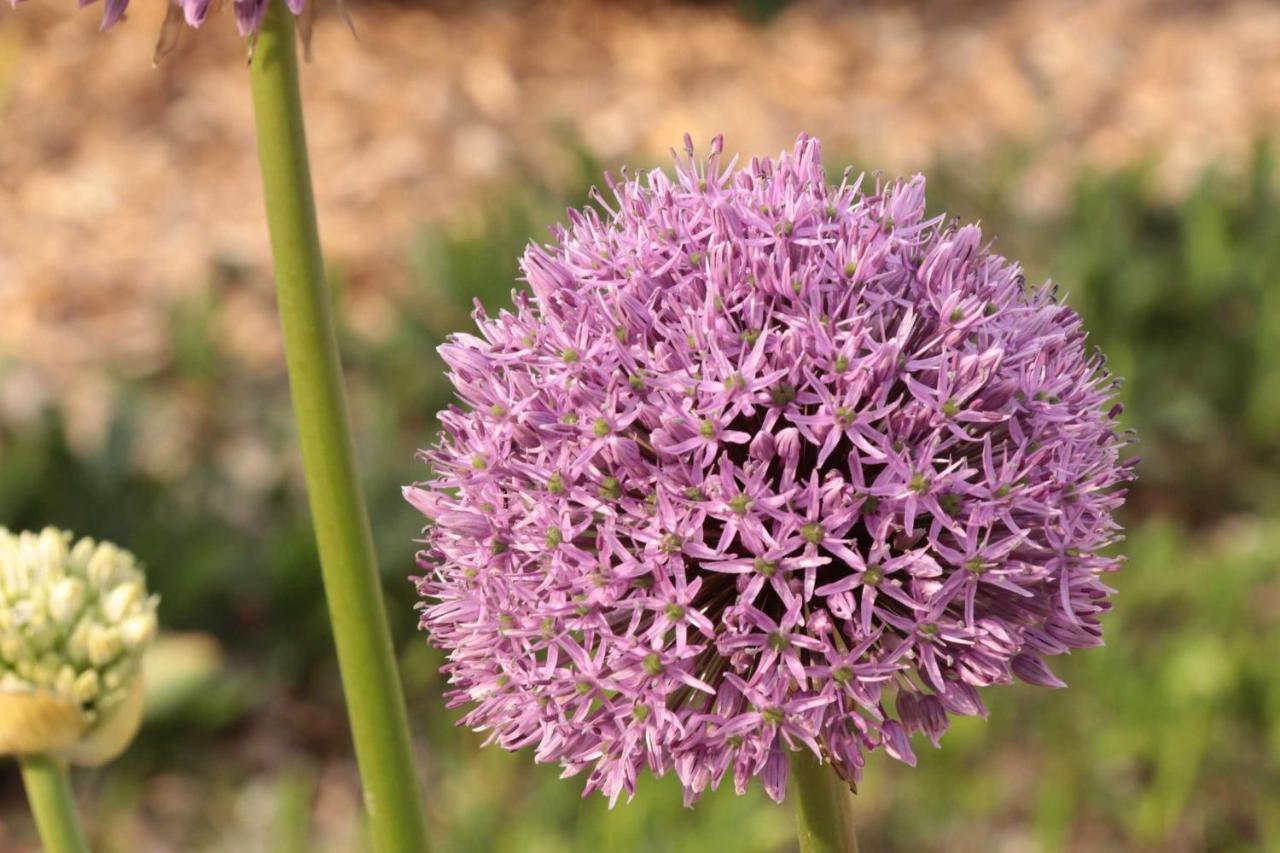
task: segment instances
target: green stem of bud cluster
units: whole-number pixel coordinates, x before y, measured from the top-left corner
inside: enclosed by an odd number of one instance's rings
[[[369,521],[356,469],[332,309],[323,268],[304,130],[293,19],[281,1],[272,0],[258,39],[251,74],[259,150],[291,393],[326,595],[374,847],[382,853],[416,853],[428,847],[421,788],[415,770],[404,696],[399,680],[375,558]]]
[[[40,838],[46,853],[87,853],[88,847],[80,827],[66,767],[63,763],[41,754],[21,757],[22,777]]]

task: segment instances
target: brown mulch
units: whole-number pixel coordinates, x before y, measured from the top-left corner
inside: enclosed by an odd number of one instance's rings
[[[375,330],[378,304],[405,284],[404,245],[418,223],[464,213],[516,170],[555,177],[570,168],[563,140],[567,132],[610,163],[661,160],[687,129],[700,141],[723,131],[731,150],[776,153],[802,129],[823,137],[830,151],[860,152],[865,166],[894,172],[924,168],[938,156],[981,164],[1016,144],[1035,152],[1020,195],[1029,207],[1053,205],[1078,166],[1112,167],[1156,154],[1158,180],[1175,193],[1209,163],[1239,163],[1252,141],[1280,121],[1280,6],[1266,2],[1156,2],[1152,0],[1035,0],[957,4],[934,2],[796,3],[767,27],[744,20],[731,4],[516,2],[363,4],[350,0],[358,41],[331,15],[317,24],[314,60],[304,71],[313,161],[327,253],[340,261]],[[211,21],[155,70],[149,60],[163,0],[135,0],[131,18],[104,35],[96,32],[97,7],[77,14],[71,0],[31,0],[14,11],[0,2],[0,376],[0,414],[31,408],[34,397],[55,396],[91,413],[102,409],[110,392],[101,367],[142,376],[168,358],[163,312],[173,301],[206,285],[213,265],[248,269],[260,296],[243,299],[222,325],[229,346],[263,369],[276,369],[278,351],[265,273],[268,261],[253,145],[244,48],[226,15]]]

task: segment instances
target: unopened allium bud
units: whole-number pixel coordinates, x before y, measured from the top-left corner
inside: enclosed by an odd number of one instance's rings
[[[128,744],[141,719],[141,656],[156,633],[157,597],[148,595],[142,570],[132,554],[113,545],[83,538],[73,543],[72,534],[49,527],[40,533],[12,533],[0,527],[0,754],[55,753],[81,763],[100,763],[113,757]]]
[[[632,794],[640,771],[678,774],[689,802],[730,775],[739,792],[756,776],[772,798],[783,797],[791,750],[810,749],[852,785],[872,749],[913,764],[912,732],[938,742],[952,715],[985,715],[977,688],[1013,680],[1059,685],[1042,658],[1098,644],[1110,590],[1099,579],[1120,564],[1103,550],[1120,537],[1113,516],[1132,472],[1112,405],[1116,384],[1087,345],[1079,318],[1046,288],[1026,288],[1018,266],[989,251],[979,229],[925,216],[923,178],[862,188],[862,177],[828,185],[816,141],[802,137],[789,156],[723,164],[719,139],[706,163],[683,157],[674,180],[658,170],[618,183],[522,259],[530,290],[496,318],[477,311],[480,336],[457,334],[441,349],[465,407],[443,411],[440,443],[425,455],[436,478],[407,490],[411,502],[431,520],[420,555],[421,625],[447,653],[452,704],[473,706],[462,720],[506,748],[536,747],[536,758],[588,773],[587,790]]]

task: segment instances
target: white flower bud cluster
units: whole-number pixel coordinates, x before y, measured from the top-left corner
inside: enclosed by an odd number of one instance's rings
[[[0,527],[0,692],[45,691],[77,705],[87,727],[127,697],[139,672],[143,652],[157,631],[157,596],[147,594],[144,575],[134,555],[110,543],[83,538],[73,543],[73,534],[53,528],[16,534]]]

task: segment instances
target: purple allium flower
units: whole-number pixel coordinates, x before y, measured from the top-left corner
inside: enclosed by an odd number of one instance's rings
[[[532,293],[516,292],[514,311],[476,315],[482,338],[459,333],[440,349],[464,406],[443,411],[440,444],[423,455],[437,477],[406,490],[407,499],[431,520],[420,556],[421,625],[448,654],[451,705],[471,705],[462,722],[510,750],[532,745],[538,761],[561,763],[567,776],[588,769],[587,791],[632,795],[640,770],[679,775],[689,804],[730,774],[739,793],[757,775],[771,798],[783,798],[790,750],[811,749],[853,786],[872,748],[914,764],[910,735],[920,731],[936,744],[952,714],[985,715],[978,688],[1013,680],[1062,687],[1042,658],[1101,643],[1099,617],[1110,605],[1100,574],[1119,567],[1102,549],[1121,538],[1113,516],[1132,472],[1103,356],[1088,352],[1079,317],[1046,287],[1028,289],[1018,267],[986,249],[979,229],[925,217],[923,178],[862,188],[861,176],[828,186],[817,141],[801,136],[790,156],[724,163],[719,138],[703,163],[688,142],[674,181],[659,170],[610,184],[613,200],[594,192],[596,208],[572,212],[549,246],[530,246],[521,264]]]
[[[191,27],[201,27],[210,12],[222,4],[217,0],[171,0],[170,11],[165,23],[161,38],[162,44],[174,23],[184,20]],[[231,0],[236,24],[242,36],[246,36],[257,31],[260,27],[270,0]],[[103,11],[101,27],[104,31],[123,18],[131,0],[103,0]],[[302,15],[307,0],[283,0],[294,15]],[[79,0],[79,5],[83,7],[92,4],[95,0]],[[15,6],[24,0],[11,0],[11,4]]]

